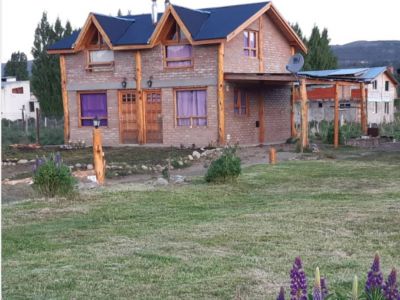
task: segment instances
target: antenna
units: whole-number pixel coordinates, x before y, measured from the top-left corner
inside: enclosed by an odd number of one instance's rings
[[[289,60],[288,64],[286,65],[286,69],[297,77],[297,73],[301,70],[304,64],[304,60],[303,56],[299,53],[294,54]]]

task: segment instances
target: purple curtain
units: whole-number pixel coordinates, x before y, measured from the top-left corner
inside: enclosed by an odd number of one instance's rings
[[[167,62],[167,66],[174,67],[178,67],[191,66],[192,49],[192,45],[176,45],[172,46],[167,46],[166,49],[166,57],[168,58],[172,58],[177,59],[175,58],[183,59],[180,61],[169,61]]]
[[[101,126],[107,126],[107,97],[105,93],[95,93],[91,94],[80,94],[81,108],[81,118],[95,118],[96,116],[101,120],[100,123]],[[93,126],[93,119],[82,119],[82,126]]]
[[[177,115],[178,119],[177,124],[179,126],[191,126],[191,117],[192,119],[192,125],[197,126],[207,126],[206,109],[206,90],[194,90],[192,91],[177,91]],[[194,117],[202,117],[200,118],[192,118]]]

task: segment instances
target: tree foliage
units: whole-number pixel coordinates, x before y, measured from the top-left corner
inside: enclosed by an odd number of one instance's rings
[[[325,27],[322,31],[316,26],[313,27],[310,37],[307,39],[304,35],[298,23],[296,23],[291,25],[293,29],[308,47],[308,52],[305,56],[305,62],[303,70],[321,70],[334,69],[338,67],[337,60],[330,47],[330,40],[328,35],[328,31]]]
[[[11,59],[7,61],[6,66],[5,64],[4,75],[7,76],[14,76],[19,80],[28,80],[29,78],[27,67],[27,57],[25,53],[23,52],[15,52],[11,54]]]
[[[47,13],[43,12],[42,18],[35,31],[34,44],[31,52],[34,58],[32,69],[32,73],[31,84],[33,92],[39,101],[42,113],[47,116],[61,116],[63,112],[62,105],[60,77],[59,56],[57,55],[50,55],[46,52],[48,47],[57,41],[72,34],[72,29],[71,25],[68,21],[64,29],[63,25],[58,17],[54,25],[50,24],[47,18]]]

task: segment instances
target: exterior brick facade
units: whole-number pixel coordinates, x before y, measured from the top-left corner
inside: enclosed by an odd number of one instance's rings
[[[142,59],[142,90],[148,89],[147,80],[152,80],[152,89],[160,90],[162,98],[162,113],[163,145],[170,146],[178,146],[182,144],[189,147],[193,144],[199,147],[215,144],[218,138],[218,108],[217,103],[218,45],[203,45],[193,46],[193,68],[166,69],[163,65],[163,45],[158,45],[150,49],[140,50]],[[66,55],[66,72],[70,119],[70,139],[74,141],[79,140],[85,140],[87,144],[91,144],[92,127],[79,127],[79,104],[78,93],[82,91],[105,91],[107,95],[108,126],[103,128],[104,138],[104,145],[120,145],[118,91],[122,89],[121,82],[126,80],[128,89],[136,89],[136,73],[135,50],[128,51],[114,51],[114,65],[111,71],[86,71],[86,52],[82,51],[76,54]],[[264,105],[265,143],[284,142],[290,135],[290,90],[288,86],[264,86],[262,90]],[[227,82],[228,87],[224,87],[225,91],[225,134],[230,134],[233,141],[238,142],[243,145],[259,144],[259,129],[255,125],[258,120],[258,86],[248,87],[250,98],[249,115],[244,117],[236,117],[233,112],[233,92],[235,85]],[[277,73],[286,72],[285,66],[291,54],[290,45],[279,29],[265,13],[261,18],[263,29],[263,35],[259,37],[260,44],[263,48],[264,62],[264,73]],[[202,88],[207,90],[207,126],[190,128],[176,125],[175,91],[181,88],[193,89]],[[225,45],[224,72],[249,73],[259,73],[259,58],[251,58],[243,55],[243,33],[240,33]],[[253,30],[259,30],[259,19],[248,27]]]

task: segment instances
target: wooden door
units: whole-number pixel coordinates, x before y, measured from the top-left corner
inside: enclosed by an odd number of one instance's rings
[[[162,119],[161,96],[161,91],[145,91],[145,123],[146,143],[163,143],[162,128]]]
[[[137,110],[137,99],[135,90],[125,90],[119,92],[119,107],[120,129],[120,137],[121,143],[128,144],[138,144],[138,133]]]

